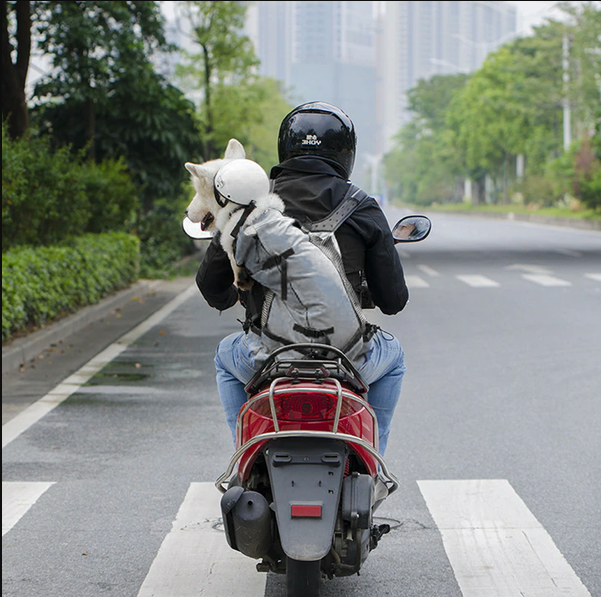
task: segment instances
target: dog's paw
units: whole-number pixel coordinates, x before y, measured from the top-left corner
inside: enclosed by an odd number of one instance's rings
[[[237,271],[236,282],[236,286],[241,290],[246,291],[250,290],[254,282],[245,268],[242,268]]]

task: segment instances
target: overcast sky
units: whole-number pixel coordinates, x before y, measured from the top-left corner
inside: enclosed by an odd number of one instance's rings
[[[562,13],[554,8],[558,3],[557,1],[523,1],[513,1],[508,3],[518,6],[518,32],[527,34],[532,32],[532,26],[542,24],[546,18],[561,18]],[[580,4],[583,2],[568,2],[571,4]]]

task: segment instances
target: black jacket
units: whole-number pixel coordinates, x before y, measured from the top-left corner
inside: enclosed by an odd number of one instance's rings
[[[409,297],[401,263],[395,247],[387,220],[377,202],[369,197],[335,233],[341,251],[344,267],[348,278],[360,297],[364,308],[379,307],[384,314],[393,315],[403,309]],[[299,157],[288,160],[273,168],[271,174],[273,192],[279,195],[285,205],[285,214],[302,222],[322,220],[341,202],[348,188],[348,183],[336,163],[322,158]],[[210,306],[223,311],[231,307],[238,301],[238,292],[233,283],[234,277],[229,260],[218,239],[211,241],[195,279],[203,296]],[[250,292],[241,293],[240,299],[247,311],[247,324],[259,325],[263,294],[261,286],[254,285]]]

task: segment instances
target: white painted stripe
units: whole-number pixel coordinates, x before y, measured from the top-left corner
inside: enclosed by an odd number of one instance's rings
[[[517,270],[522,271],[533,274],[551,274],[552,271],[544,267],[538,265],[526,264],[513,264],[505,268],[511,270]]]
[[[464,597],[592,597],[556,547],[552,539],[506,480],[451,480],[447,481],[417,481],[431,513],[442,535],[444,547]]]
[[[425,265],[421,264],[423,265],[418,265],[417,268],[421,270],[424,273],[430,276],[435,277],[440,276],[439,272],[429,266]]]
[[[549,275],[537,274],[522,274],[523,278],[546,287],[564,287],[573,285],[569,282]]]
[[[35,503],[44,492],[55,483],[51,482],[2,482],[2,537],[15,526],[15,525]]]
[[[596,281],[601,281],[601,273],[586,273],[585,276],[586,277]]]
[[[500,286],[500,284],[491,279],[481,275],[457,275],[456,278],[468,285],[472,287],[496,287]]]
[[[130,345],[169,315],[191,296],[198,292],[194,284],[178,295],[150,317],[120,338],[89,361],[76,372],[66,379],[47,394],[24,410],[2,426],[2,447],[4,447],[74,393],[94,375],[126,349]]]
[[[409,259],[411,258],[411,254],[409,251],[405,250],[399,250],[399,254],[402,259]]]
[[[247,557],[229,547],[221,525],[220,494],[212,483],[192,483],[176,517],[171,531],[165,538],[137,597],[196,597],[203,595],[214,597],[263,597],[265,593],[266,575],[256,571],[256,560]]]
[[[407,286],[410,288],[425,288],[429,287],[429,284],[419,276],[410,275],[405,276]]]
[[[581,257],[582,255],[580,252],[568,249],[556,249],[555,251],[558,253],[574,257]]]

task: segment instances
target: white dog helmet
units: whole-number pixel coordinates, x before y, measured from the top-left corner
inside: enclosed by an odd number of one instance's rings
[[[221,167],[215,176],[214,183],[215,198],[222,207],[231,202],[239,205],[246,206],[257,199],[265,196],[269,193],[270,187],[269,179],[263,168],[254,161],[246,159],[235,159]]]

